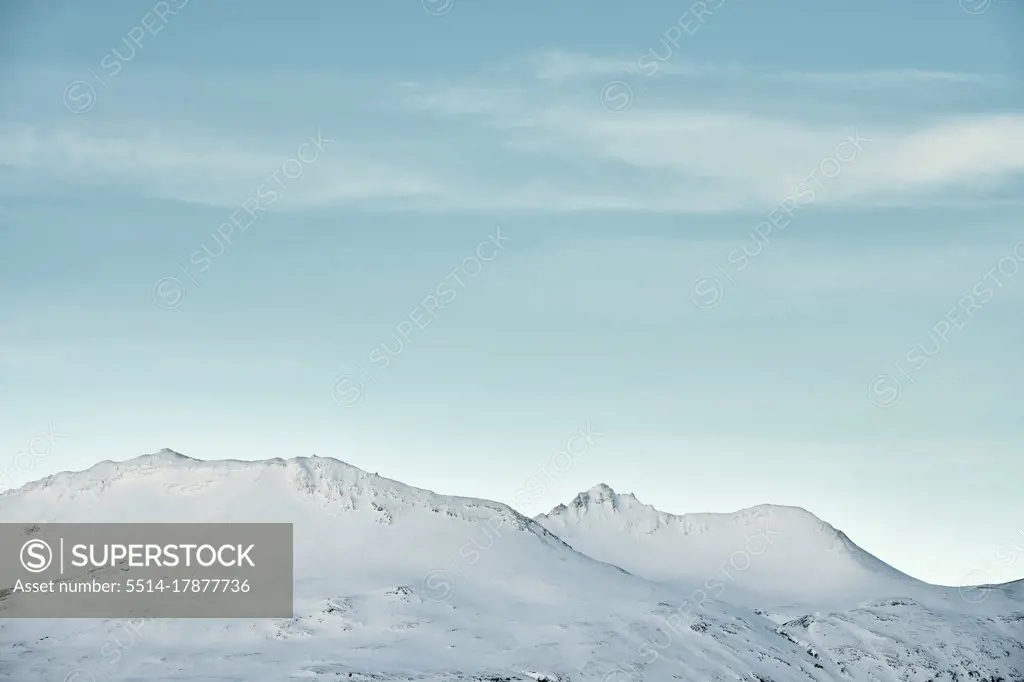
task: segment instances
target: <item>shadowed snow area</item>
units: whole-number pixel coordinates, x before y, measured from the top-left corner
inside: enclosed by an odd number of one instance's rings
[[[121,463],[103,462],[84,472],[59,474],[0,495],[0,522],[294,522],[295,526],[295,613],[292,619],[240,620],[0,620],[0,679],[53,682],[169,680],[259,682],[302,680],[687,680],[1024,680],[1024,598],[1019,583],[961,591],[915,581],[862,550],[840,532],[800,508],[762,506],[731,514],[670,515],[601,485],[533,521],[498,502],[440,495],[377,476],[330,458],[199,461],[167,450]],[[6,605],[21,595],[0,597],[0,618]]]

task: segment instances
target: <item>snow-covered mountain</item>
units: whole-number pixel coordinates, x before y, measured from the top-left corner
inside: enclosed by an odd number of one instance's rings
[[[0,495],[0,521],[283,521],[295,523],[295,616],[276,620],[154,620],[131,625],[123,621],[55,620],[2,620],[2,611],[14,594],[0,600],[0,679],[51,682],[170,680],[213,681],[358,680],[659,680],[1024,680],[1024,598],[1012,584],[984,589],[979,600],[961,598],[908,578],[874,558],[806,512],[765,506],[730,516],[710,515],[671,517],[600,487],[535,522],[498,502],[438,495],[373,475],[331,458],[205,462],[164,451],[123,462],[104,462],[84,472],[60,474]],[[791,614],[798,585],[782,568],[788,563],[806,579],[815,596],[832,597],[829,588],[886,586],[853,609],[811,608]],[[744,576],[717,593],[700,573],[738,550],[752,555]],[[749,540],[766,517],[770,531],[763,551]],[[664,569],[644,552],[663,552]],[[840,576],[811,581],[818,572]]]
[[[856,545],[846,535],[802,508],[766,504],[729,514],[668,514],[641,502],[633,494],[619,494],[603,483],[579,495],[568,505],[560,505],[534,519],[577,550],[654,581],[677,584],[692,591],[709,582],[709,589],[729,595],[722,598],[762,607],[792,605],[853,605],[868,598],[917,595],[926,585],[893,568]]]

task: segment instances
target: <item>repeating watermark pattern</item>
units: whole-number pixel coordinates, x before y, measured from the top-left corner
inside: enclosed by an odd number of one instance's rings
[[[48,427],[32,437],[24,449],[16,453],[11,461],[0,474],[0,487],[7,488],[13,488],[25,481],[27,476],[35,470],[38,461],[49,456],[59,440],[68,436],[68,434],[58,431],[51,422]]]
[[[1017,529],[1017,535],[1012,542],[997,547],[994,553],[995,562],[989,560],[984,566],[967,571],[959,582],[958,590],[961,598],[970,603],[979,603],[986,600],[991,590],[980,587],[999,583],[995,576],[999,574],[997,564],[1005,569],[1015,565],[1020,557],[1024,555],[1024,527]]]
[[[425,11],[430,15],[439,16],[448,13],[453,7],[455,0],[420,0]]]
[[[454,593],[456,584],[455,573],[468,580],[465,568],[473,566],[480,560],[482,553],[493,547],[496,540],[501,539],[501,528],[513,528],[522,521],[502,509],[494,513],[481,527],[482,533],[474,533],[459,549],[458,558],[450,557],[446,560],[452,570],[437,568],[428,572],[421,581],[421,591],[428,599],[438,602],[448,601]],[[563,449],[557,451],[539,471],[547,475],[546,468],[562,458],[568,463],[567,468],[561,470],[561,474],[568,470],[574,461],[586,454],[595,443],[596,439],[604,434],[595,430],[588,419],[585,427],[581,428],[568,439]],[[538,477],[534,475],[513,494],[513,501],[525,495],[531,502],[541,497],[544,492],[536,493],[537,486],[530,483]],[[541,491],[546,491],[546,487],[540,484]],[[483,535],[483,540],[479,539],[476,535]],[[549,481],[554,482],[553,478],[548,475]]]
[[[132,619],[127,621],[115,621],[107,638],[100,647],[100,653],[104,660],[98,662],[91,656],[86,657],[88,667],[80,667],[72,670],[64,677],[64,682],[95,682],[114,679],[110,674],[114,672],[113,667],[120,661],[125,652],[131,649],[141,638],[142,627],[152,619]],[[96,673],[102,676],[97,678]]]
[[[560,475],[567,473],[579,459],[585,455],[594,444],[596,438],[605,435],[594,430],[589,419],[585,426],[567,440],[564,448],[556,452],[536,472],[525,481],[523,486],[512,494],[512,506],[524,514],[528,504],[536,502],[544,497],[548,491],[548,483],[554,484]]]
[[[647,637],[637,650],[638,663],[629,663],[609,671],[602,678],[602,682],[627,682],[635,678],[644,679],[642,667],[652,663],[661,656],[660,652],[670,647],[676,637],[681,635],[687,630],[699,629],[695,616],[709,599],[718,599],[736,580],[736,576],[748,570],[754,564],[754,558],[763,555],[773,542],[773,536],[781,535],[781,531],[773,530],[770,526],[770,517],[765,515],[763,528],[759,528],[757,533],[747,537],[742,548],[735,551],[696,589],[666,617],[659,616],[661,622],[655,629],[664,635],[664,642],[655,642],[656,637]]]
[[[632,106],[634,99],[634,91],[631,82],[644,91],[649,90],[643,81],[655,76],[663,64],[672,59],[680,45],[684,32],[691,37],[699,31],[711,16],[725,5],[728,0],[697,0],[661,35],[659,47],[653,47],[636,60],[636,66],[641,75],[637,75],[628,66],[623,69],[629,80],[619,79],[609,81],[601,90],[599,99],[603,107],[611,113],[622,113]],[[665,55],[660,54],[664,47]]]
[[[197,269],[193,272],[179,263],[175,264],[187,280],[197,288],[201,288],[199,277],[210,269],[214,261],[222,256],[236,240],[257,222],[260,213],[269,209],[279,199],[279,192],[286,191],[290,184],[301,178],[307,167],[317,162],[321,156],[335,140],[324,137],[319,127],[315,135],[298,146],[295,154],[287,158],[229,216],[227,220],[209,235],[209,240],[189,255],[189,263]],[[185,281],[178,276],[164,276],[153,285],[152,297],[155,304],[163,310],[172,310],[181,306],[185,301],[188,291]]]
[[[142,50],[144,39],[148,36],[154,37],[162,31],[170,21],[175,16],[188,4],[189,0],[159,0],[128,32],[122,39],[123,46],[114,47],[100,59],[99,66],[108,79],[116,77]],[[111,88],[107,81],[90,68],[91,80],[78,79],[71,82],[64,88],[63,99],[65,107],[74,114],[83,114],[91,110],[95,106],[98,96],[95,84],[99,84],[110,93]],[[122,54],[123,49],[127,54]]]
[[[910,372],[921,372],[950,342],[950,333],[962,331],[977,312],[994,299],[997,292],[1007,287],[1007,282],[1018,274],[1024,261],[1024,240],[1014,246],[1010,254],[1002,257],[929,330],[927,341],[920,341],[903,356],[906,367],[895,359],[890,362],[902,377],[911,385],[916,385],[916,381]],[[882,373],[872,379],[868,387],[868,397],[874,405],[884,408],[892,407],[901,399],[904,390],[901,381],[894,374]]]
[[[993,5],[993,0],[960,0],[959,5],[966,13],[976,15],[981,14],[988,10]],[[1017,3],[1021,0],[1000,0],[998,1],[1010,3],[1009,2]]]
[[[970,14],[980,14],[986,11],[990,7],[992,0],[960,0],[960,7],[966,12]]]
[[[414,341],[413,330],[424,331],[438,316],[443,309],[451,305],[458,297],[460,292],[467,289],[470,281],[481,275],[486,264],[494,261],[512,238],[504,235],[499,226],[492,235],[478,243],[473,254],[465,258],[434,287],[433,292],[421,300],[396,326],[390,340],[382,342],[372,349],[366,359],[381,373]],[[332,398],[342,408],[351,408],[362,402],[366,391],[364,377],[375,385],[380,383],[376,375],[367,370],[361,362],[354,362],[362,374],[346,373],[337,377],[332,386]],[[391,348],[391,340],[396,347]]]
[[[834,179],[841,174],[844,168],[855,161],[864,144],[872,141],[857,128],[854,134],[839,143],[830,155],[825,156],[811,172],[748,234],[751,246],[745,242],[728,253],[726,257],[728,268],[721,266],[717,261],[713,263],[719,274],[732,284],[736,283],[735,277],[747,268],[753,260],[761,254],[770,243],[773,232],[783,232],[789,227],[799,211],[813,203],[817,197],[816,188],[819,192],[826,187],[826,182]],[[725,284],[717,275],[701,275],[694,280],[690,288],[691,301],[699,308],[710,309],[718,305],[725,296]]]

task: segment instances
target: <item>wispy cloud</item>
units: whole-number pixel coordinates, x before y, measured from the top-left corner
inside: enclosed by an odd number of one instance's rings
[[[235,206],[287,160],[315,127],[280,145],[252,139],[232,139],[201,134],[158,132],[130,127],[120,133],[79,126],[8,126],[0,127],[0,170],[7,168],[18,174],[14,181],[51,180],[75,186],[104,188],[115,187],[149,196],[226,207]],[[431,177],[372,159],[355,159],[348,155],[326,155],[282,194],[279,207],[297,207],[373,199],[414,197],[438,190]]]
[[[966,85],[1007,86],[1013,82],[1004,75],[988,73],[926,70],[918,69],[891,69],[848,72],[785,72],[765,73],[761,77],[770,81],[786,82],[801,85],[810,85],[842,89],[850,88],[859,89],[884,89],[931,85],[935,86]]]
[[[677,56],[671,46],[659,45],[637,55],[598,56],[556,49],[533,52],[521,60],[505,64],[504,71],[523,70],[540,80],[558,83],[574,79],[658,76],[681,78],[715,78],[721,86],[723,80],[730,79],[737,83],[761,81],[831,88],[884,89],[914,86],[982,85],[1009,86],[1013,81],[1003,74],[991,73],[901,68],[852,71],[771,71],[752,66],[743,66],[735,62],[723,63],[696,61]]]
[[[817,192],[816,201],[838,203],[893,202],[902,199],[920,201],[927,193],[956,189],[970,196],[1015,180],[1024,169],[1024,114],[980,114],[910,121],[849,118],[844,121],[782,118],[745,110],[700,108],[688,105],[637,108],[614,114],[579,99],[538,100],[529,89],[479,89],[472,86],[446,86],[407,95],[410,107],[444,116],[457,116],[492,129],[531,133],[534,150],[546,149],[549,155],[574,155],[594,161],[622,165],[645,175],[646,189],[629,192],[652,210],[695,212],[758,209],[780,201],[826,160],[838,144],[851,137],[864,139],[863,152]]]
[[[907,69],[853,73],[763,72],[733,65],[701,64],[677,58],[658,63],[659,75],[702,81],[682,94],[670,87],[618,113],[601,106],[596,85],[630,67],[630,59],[554,51],[539,53],[453,80],[376,86],[365,95],[383,107],[408,143],[398,144],[385,127],[348,121],[343,130],[326,131],[342,143],[281,197],[280,207],[356,205],[426,211],[517,210],[564,212],[611,210],[696,214],[770,210],[818,171],[828,178],[815,190],[815,203],[861,207],[978,200],[1015,186],[1024,171],[1024,114],[1011,111],[957,110],[894,113],[891,109],[863,106],[874,99],[844,94],[838,84],[874,89],[920,83],[942,88],[995,83],[999,76]],[[106,189],[232,208],[252,192],[309,131],[297,130],[295,139],[180,129],[154,120],[103,127],[90,122],[40,124],[0,123],[0,170],[9,191],[37,192],[65,186]],[[825,108],[777,107],[789,95],[762,87],[747,89],[750,82],[783,83],[806,94],[823,85],[837,85],[835,97],[849,100],[840,115]],[[843,162],[841,174],[828,172],[837,146],[850,139],[864,140],[853,162]]]
[[[536,78],[557,83],[571,79],[590,78],[603,78],[650,70],[650,60],[622,55],[618,56],[596,56],[560,50],[552,50],[532,53],[519,62],[511,63],[505,67],[510,71],[523,67]],[[725,65],[679,59],[658,63],[658,70],[667,75],[688,77],[725,76],[740,76],[745,73],[738,65],[732,64]]]

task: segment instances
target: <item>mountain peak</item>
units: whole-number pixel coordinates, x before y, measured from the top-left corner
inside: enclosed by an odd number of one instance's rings
[[[599,483],[591,488],[587,491],[579,493],[573,502],[584,503],[590,501],[597,503],[602,503],[608,501],[616,501],[618,497],[617,493],[609,486],[603,483]]]
[[[176,461],[186,462],[187,461],[200,461],[169,448],[163,448],[156,452],[143,455],[135,458],[135,460],[143,460],[171,462]]]
[[[593,507],[600,507],[608,509],[613,513],[626,509],[646,507],[632,494],[623,494],[617,493],[608,485],[604,483],[599,483],[588,490],[580,493],[571,501],[571,508],[578,510],[583,510]],[[568,508],[564,505],[560,504],[550,511],[549,514],[561,513]]]

